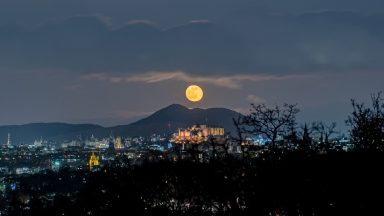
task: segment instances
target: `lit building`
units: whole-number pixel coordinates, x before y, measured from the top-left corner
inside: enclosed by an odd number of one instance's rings
[[[96,138],[92,135],[90,139],[85,141],[85,148],[90,149],[105,149],[109,148],[109,139],[98,139]]]
[[[10,132],[9,134],[8,132],[7,141],[5,145],[7,148],[13,148],[11,136]]]
[[[28,167],[22,167],[20,168],[16,168],[15,172],[17,175],[28,174],[32,174],[32,172],[30,168]]]
[[[114,149],[116,150],[120,150],[124,148],[124,147],[121,137],[117,137],[114,142]]]
[[[89,166],[90,170],[92,170],[96,167],[99,167],[100,165],[99,161],[99,157],[97,156],[93,153],[92,153],[90,158],[89,161]]]
[[[8,132],[7,145],[7,146],[11,146],[12,144],[11,138],[11,134],[9,133]]]
[[[176,143],[188,143],[197,144],[208,141],[210,137],[224,137],[224,128],[220,127],[212,127],[205,125],[193,125],[192,127],[185,129],[180,129],[179,128],[178,133],[175,134],[171,140],[171,142]]]
[[[62,160],[55,160],[51,162],[51,168],[53,171],[57,171],[61,168],[63,164]]]

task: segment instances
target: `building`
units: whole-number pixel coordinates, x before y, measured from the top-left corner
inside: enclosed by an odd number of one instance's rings
[[[6,148],[13,148],[14,146],[12,144],[11,134],[9,133],[8,132],[7,141],[5,145]]]
[[[109,144],[110,140],[108,139],[99,139],[95,138],[92,134],[92,137],[88,140],[85,141],[85,148],[88,149],[107,149],[109,148]]]
[[[124,147],[121,137],[117,137],[114,142],[114,148],[115,150],[119,150],[124,149]]]
[[[51,162],[51,169],[54,171],[59,171],[59,170],[63,165],[63,161],[58,159],[54,160]]]
[[[9,133],[8,132],[7,145],[7,146],[11,146],[12,144],[11,138],[11,134]]]
[[[89,166],[90,170],[94,170],[92,169],[96,168],[100,166],[99,160],[99,157],[97,156],[93,153],[92,153],[90,158],[89,161]]]
[[[207,141],[211,138],[220,138],[224,137],[225,131],[224,133],[224,128],[220,127],[213,127],[205,125],[192,125],[194,126],[184,129],[180,129],[179,128],[178,133],[174,134],[174,135],[171,140],[172,143],[182,143],[180,144],[188,143],[197,144],[202,143]]]

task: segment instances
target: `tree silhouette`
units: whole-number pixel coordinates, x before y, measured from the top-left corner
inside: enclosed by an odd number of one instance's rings
[[[299,150],[302,151],[306,152],[310,150],[312,147],[313,142],[312,144],[311,132],[306,122],[303,127],[302,125],[302,134],[301,138],[299,142]]]
[[[330,140],[331,136],[337,133],[336,128],[336,124],[337,123],[333,122],[329,124],[325,124],[324,122],[314,122],[312,125],[312,130],[319,135],[319,142],[321,146],[321,148],[326,148],[324,149],[330,150],[331,146],[331,144]]]
[[[289,129],[288,134],[285,138],[285,141],[290,144],[293,145],[297,145],[299,143],[299,139],[296,128],[293,124]]]
[[[372,106],[368,107],[363,103],[359,103],[352,99],[351,100],[353,111],[348,117],[347,124],[351,127],[350,132],[351,140],[355,146],[356,150],[365,151],[383,151],[384,149],[383,141],[384,137],[384,103],[381,97],[381,91],[377,94],[372,94],[371,97]]]
[[[276,143],[279,136],[283,136],[287,135],[296,124],[296,115],[299,111],[296,104],[284,104],[282,107],[276,106],[272,108],[264,104],[254,105],[256,104],[251,104],[251,114],[247,115],[242,118],[241,127],[242,131],[249,134],[264,135],[271,140],[271,147],[273,150],[276,149]]]
[[[244,134],[242,133],[246,132],[243,130],[245,130],[242,125],[243,119],[243,117],[239,116],[237,119],[233,118],[233,122],[236,129],[237,134],[236,134],[237,136],[231,138],[236,142],[237,146],[240,146],[242,155],[242,159],[244,160],[246,155],[245,146],[243,144],[244,138]]]

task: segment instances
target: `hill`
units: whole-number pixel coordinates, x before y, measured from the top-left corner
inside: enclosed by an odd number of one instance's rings
[[[112,134],[116,136],[143,136],[147,137],[153,134],[168,135],[175,132],[180,128],[188,127],[197,124],[206,124],[212,126],[217,126],[224,127],[226,132],[235,132],[235,130],[232,119],[237,118],[240,114],[234,111],[224,108],[215,108],[203,109],[197,108],[193,109],[189,109],[181,105],[173,104],[160,110],[145,118],[130,124],[111,127],[104,127],[93,124],[77,124],[55,123],[36,123],[21,125],[0,126],[0,145],[7,142],[7,134],[10,133],[14,144],[19,144],[21,143],[30,144],[41,137],[47,140],[53,140],[58,142],[75,139],[81,136],[83,139],[89,137],[93,134],[97,137],[104,137]]]
[[[12,143],[17,144],[24,143],[29,144],[35,142],[33,141],[41,137],[45,139],[61,141],[68,138],[74,138],[80,135],[80,134],[85,136],[88,134],[90,134],[104,128],[102,126],[91,124],[77,124],[55,123],[31,123],[33,124],[18,125],[0,126],[0,145],[6,143],[8,134],[9,132],[11,135]]]
[[[219,108],[199,109],[201,108],[190,109],[178,104],[173,104],[158,111],[148,117],[128,125],[124,125],[108,128],[116,135],[143,136],[149,136],[153,134],[169,134],[177,131],[178,128],[183,128],[197,124],[205,124],[213,126],[219,126],[224,127],[226,132],[235,132],[235,128],[233,124],[233,118],[237,118],[240,114],[227,108]]]

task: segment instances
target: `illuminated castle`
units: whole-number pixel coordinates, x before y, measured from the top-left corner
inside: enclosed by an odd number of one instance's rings
[[[100,165],[99,162],[99,158],[100,157],[96,156],[93,152],[89,160],[89,167],[91,171],[94,167],[98,167]]]
[[[171,142],[176,143],[188,143],[197,144],[208,141],[210,137],[224,137],[224,128],[218,127],[210,127],[206,125],[193,125],[192,127],[185,129],[179,129],[178,131],[171,140]]]

